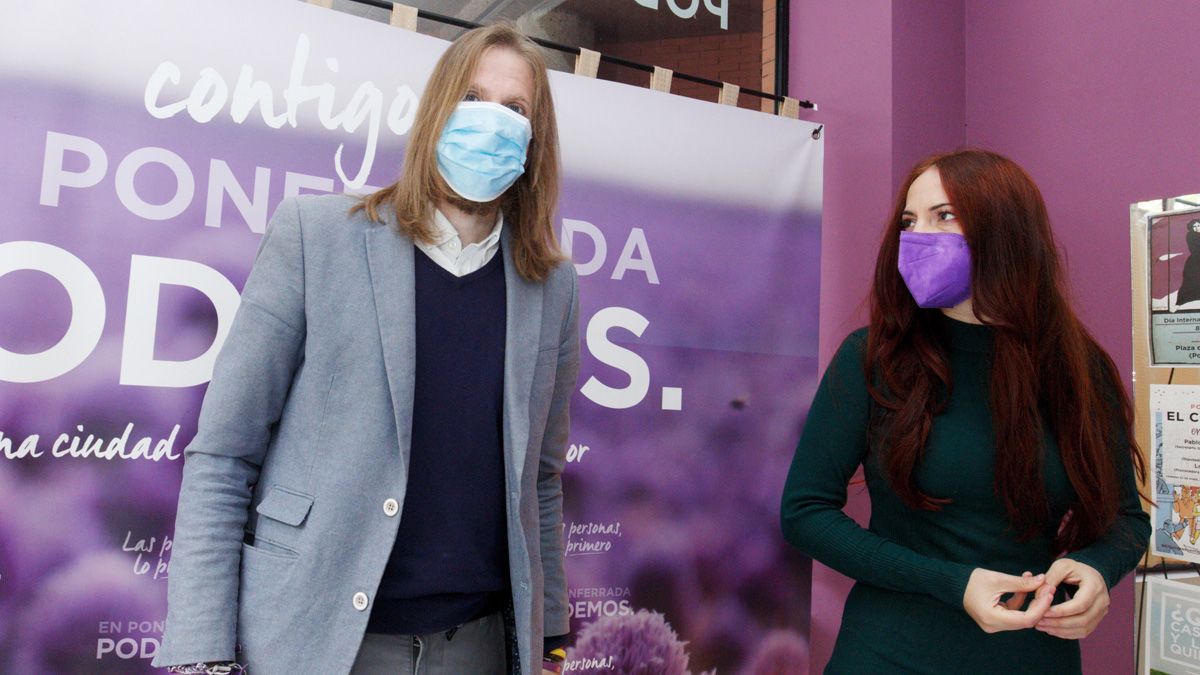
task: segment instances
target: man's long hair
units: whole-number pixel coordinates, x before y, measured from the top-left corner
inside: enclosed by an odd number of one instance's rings
[[[943,411],[952,382],[946,350],[936,332],[937,310],[919,309],[898,272],[899,237],[909,188],[925,170],[936,167],[972,254],[971,296],[975,315],[994,328],[994,348],[990,371],[990,406],[996,451],[994,490],[1018,536],[1026,539],[1055,525],[1045,487],[1043,429],[1052,431],[1076,499],[1055,538],[1058,552],[1076,550],[1097,539],[1116,520],[1120,498],[1119,463],[1131,457],[1139,476],[1144,478],[1145,462],[1133,434],[1133,409],[1115,365],[1075,315],[1067,299],[1060,262],[1042,195],[1028,174],[1012,161],[993,152],[971,149],[925,158],[912,169],[899,193],[878,254],[871,296],[871,313],[865,364],[878,416],[875,431],[883,469],[897,495],[912,508],[936,510],[950,500],[922,492],[915,477],[936,413]]]
[[[409,136],[403,171],[396,182],[362,199],[352,210],[363,209],[372,220],[381,221],[380,208],[388,204],[394,211],[399,231],[414,240],[432,242],[434,238],[431,222],[433,204],[441,197],[454,195],[437,170],[436,148],[443,127],[472,84],[472,77],[483,53],[492,48],[509,49],[522,57],[530,66],[534,86],[529,115],[532,131],[524,174],[503,195],[500,206],[512,238],[512,257],[521,276],[529,281],[542,281],[562,258],[552,226],[559,186],[559,155],[557,126],[545,62],[538,46],[509,24],[502,23],[468,31],[453,43],[439,59],[426,85]]]

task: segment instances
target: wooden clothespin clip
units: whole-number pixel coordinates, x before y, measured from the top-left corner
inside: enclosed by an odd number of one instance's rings
[[[673,70],[655,66],[650,83],[650,87],[652,90],[669,93],[670,91],[673,74]]]
[[[392,10],[389,22],[391,26],[413,31],[417,31],[418,10],[417,8],[397,2],[393,2]]]
[[[726,82],[722,84],[719,96],[718,103],[724,105],[737,106],[740,90],[740,86]]]
[[[785,96],[782,106],[780,108],[779,115],[785,117],[795,119],[799,119],[799,101],[798,99]]]
[[[601,54],[596,51],[581,47],[580,52],[576,59],[574,74],[582,76],[593,78],[597,77]]]

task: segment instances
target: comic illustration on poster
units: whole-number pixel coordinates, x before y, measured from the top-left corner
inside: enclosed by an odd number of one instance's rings
[[[1180,385],[1151,385],[1150,405],[1151,437],[1150,445],[1155,489],[1153,552],[1158,555],[1200,563],[1200,386]]]

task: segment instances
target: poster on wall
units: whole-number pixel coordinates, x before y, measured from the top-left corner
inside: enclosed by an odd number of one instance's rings
[[[1143,583],[1147,584],[1143,609],[1145,620],[1145,630],[1142,637],[1143,643],[1144,665],[1141,675],[1200,675],[1200,586],[1175,580],[1147,577]]]
[[[1153,552],[1158,555],[1200,563],[1200,386],[1180,385],[1151,385],[1150,396],[1151,452],[1155,489]]]
[[[1147,267],[1150,307],[1151,366],[1200,367],[1200,209],[1194,209],[1148,215],[1149,257]]]
[[[148,673],[162,633],[183,451],[195,433],[198,409],[268,218],[284,197],[305,193],[368,191],[394,180],[426,78],[447,42],[293,0],[235,1],[131,0],[119,3],[22,3],[6,8],[0,34],[0,194],[6,206],[0,218],[0,673]],[[778,496],[816,384],[823,141],[812,139],[813,124],[610,82],[552,73],[564,168],[557,231],[580,276],[582,361],[564,477],[564,538],[573,633],[568,666],[575,672],[617,672],[638,668],[647,654],[663,655],[664,673],[806,673],[811,562],[782,541]]]

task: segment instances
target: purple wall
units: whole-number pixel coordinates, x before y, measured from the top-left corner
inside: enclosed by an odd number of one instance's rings
[[[1185,194],[1200,189],[1196,160],[1200,153],[1200,136],[1197,132],[1200,89],[1182,84],[1194,77],[1200,46],[1192,27],[1200,20],[1200,4],[1183,2],[1101,3],[1073,0],[1046,3],[1033,0],[1010,0],[1004,3],[968,2],[966,17],[968,87],[966,101],[967,141],[1008,154],[1030,172],[1041,187],[1068,263],[1078,308],[1084,320],[1124,372],[1130,372],[1132,355],[1130,319],[1128,207],[1133,201]]]
[[[956,148],[964,144],[965,61],[963,25],[964,9],[962,0],[906,0],[893,4],[892,37],[893,50],[892,59],[892,196],[917,161],[932,153]]]
[[[801,116],[827,124],[822,249],[820,351],[823,368],[846,334],[866,322],[866,298],[881,230],[900,180],[916,160],[930,152],[962,146],[964,93],[963,7],[960,0],[912,0],[894,3],[878,0],[849,5],[818,0],[793,0],[790,10],[790,85],[793,95],[816,101],[821,109]],[[812,673],[822,672],[832,650],[850,580],[818,563],[813,563],[813,612],[810,629]],[[852,489],[846,511],[862,523],[869,517],[869,502],[863,489]]]
[[[802,111],[802,117],[826,124],[822,240],[820,355],[823,369],[843,337],[863,323],[860,305],[865,297],[881,225],[892,197],[892,54],[892,3],[873,0],[850,9],[843,3],[814,0],[793,0],[790,11],[789,87],[796,96],[818,102],[819,112]]]
[[[828,361],[845,335],[865,322],[865,303],[878,238],[898,184],[915,161],[931,152],[955,148],[964,143],[965,59],[963,40],[964,8],[961,0],[911,0],[896,3],[874,0],[849,5],[818,0],[793,0],[790,10],[790,88],[793,95],[818,102],[820,111],[802,111],[802,118],[827,124],[822,264],[821,347],[822,365]]]
[[[802,117],[826,124],[822,238],[819,354],[822,370],[847,334],[865,322],[863,310],[881,225],[892,197],[892,8],[889,2],[871,1],[848,11],[846,4],[824,0],[793,0],[790,10],[790,90],[797,96],[818,102],[819,112],[802,112]],[[820,673],[832,650],[850,581],[815,561],[812,567],[811,672]],[[865,523],[869,508],[865,494],[849,503],[847,512]]]
[[[1194,161],[1200,154],[1200,136],[1194,132],[1200,92],[1188,85],[1200,48],[1188,27],[1200,20],[1200,5],[1182,2],[1096,3],[1083,0],[983,2],[976,0],[866,0],[854,3],[791,0],[791,93],[817,102],[821,109],[804,117],[827,124],[821,304],[821,356],[824,365],[847,332],[865,321],[863,306],[880,229],[896,185],[916,158],[966,143],[990,148],[1010,156],[1029,170],[1043,191],[1065,256],[1080,315],[1126,374],[1131,366],[1128,207],[1132,201],[1200,191]],[[1133,672],[1132,583],[1128,580],[1113,592],[1113,607],[1098,631],[1083,644],[1085,673]],[[817,564],[813,567],[812,672],[820,673],[828,659],[849,581]],[[848,510],[860,520],[869,510],[865,496],[852,494]]]
[[[968,1],[965,24],[967,52],[966,122],[968,143],[999,150],[1025,167],[1042,188],[1066,260],[1077,306],[1083,320],[1129,378],[1132,363],[1128,210],[1131,202],[1200,191],[1195,159],[1200,155],[1200,135],[1196,134],[1200,90],[1182,83],[1192,80],[1200,49],[1193,27],[1200,21],[1200,4],[1183,2],[1109,3],[1069,0],[1047,3],[1034,0],[1008,0],[1002,3]],[[1113,606],[1099,630],[1084,643],[1084,666],[1087,673],[1127,673],[1133,671],[1133,584],[1129,578],[1113,592]]]

